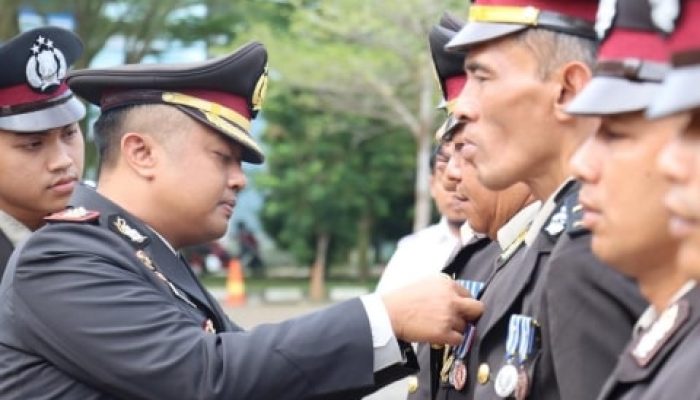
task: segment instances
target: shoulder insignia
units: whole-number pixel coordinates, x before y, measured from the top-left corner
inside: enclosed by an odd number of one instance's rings
[[[681,300],[664,310],[663,312],[651,326],[648,330],[641,334],[636,343],[631,350],[632,356],[639,366],[643,368],[647,366],[680,327],[688,320],[689,314],[689,303],[685,300]]]
[[[44,217],[44,221],[55,222],[89,222],[97,220],[100,214],[98,211],[88,210],[83,207],[76,207],[72,208],[68,208],[62,211],[54,213],[48,216]]]
[[[130,225],[128,221],[123,217],[119,215],[113,215],[109,217],[109,229],[126,239],[133,245],[139,248],[143,248],[150,242],[150,238],[137,229]]]
[[[547,225],[544,229],[550,237],[555,237],[559,235],[566,227],[568,218],[568,214],[566,206],[562,205],[556,213],[551,216]]]

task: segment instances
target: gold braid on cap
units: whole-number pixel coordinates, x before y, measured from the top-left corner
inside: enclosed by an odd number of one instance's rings
[[[262,154],[261,150],[248,134],[251,125],[250,120],[234,110],[217,103],[208,101],[197,97],[175,92],[163,92],[162,99],[165,103],[185,106],[202,112],[209,122],[210,122],[230,137],[240,142],[245,146],[250,148],[259,153]]]
[[[536,7],[499,6],[490,6],[472,5],[469,10],[468,22],[482,22],[505,23],[509,23],[533,26],[537,25],[540,12]]]

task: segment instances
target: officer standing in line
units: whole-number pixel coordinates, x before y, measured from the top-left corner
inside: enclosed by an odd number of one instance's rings
[[[77,182],[81,177],[83,168],[84,144],[78,121],[85,116],[85,108],[79,100],[75,98],[64,82],[67,70],[82,52],[82,43],[72,32],[56,27],[42,27],[25,32],[9,40],[0,47],[0,58],[2,65],[0,76],[0,189],[0,279],[10,255],[17,244],[45,223],[43,218],[49,214],[64,209]]]
[[[700,399],[700,388],[694,378],[700,363],[698,358],[684,368],[677,369],[678,362],[700,345],[700,292],[694,280],[689,280],[677,262],[679,240],[668,231],[669,215],[662,202],[668,185],[655,162],[664,147],[687,120],[687,115],[675,115],[655,120],[646,119],[645,110],[658,94],[662,80],[668,69],[668,49],[660,33],[672,34],[676,14],[667,12],[670,2],[647,3],[634,0],[622,0],[600,6],[609,8],[598,13],[597,30],[603,37],[594,78],[566,109],[573,114],[602,116],[601,128],[582,145],[572,159],[573,170],[582,184],[579,200],[583,208],[583,225],[592,231],[592,248],[595,254],[618,271],[635,279],[650,306],[637,322],[631,341],[620,357],[617,365],[598,399],[654,400],[665,399]]]
[[[267,52],[260,43],[251,43],[228,55],[207,62],[179,65],[136,65],[77,71],[68,76],[68,85],[78,94],[103,110],[94,127],[101,161],[97,190],[79,186],[68,210],[49,216],[50,222],[15,250],[0,292],[0,398],[67,399],[147,398],[152,399],[336,399],[355,398],[415,370],[415,356],[406,342],[459,343],[466,323],[479,315],[482,307],[454,282],[438,275],[397,291],[350,300],[309,315],[245,332],[228,319],[212,296],[198,282],[178,252],[184,246],[211,241],[225,233],[240,190],[247,183],[240,162],[262,163],[264,156],[249,134],[250,122],[260,108],[267,83]]]
[[[521,246],[522,238],[519,234],[527,226],[539,207],[539,203],[533,201],[529,188],[521,183],[500,191],[492,191],[485,188],[476,178],[474,167],[463,159],[461,151],[464,147],[463,124],[457,122],[452,116],[456,100],[466,81],[462,56],[446,52],[443,47],[465,24],[446,13],[439,24],[431,30],[429,38],[431,52],[436,70],[449,112],[448,118],[437,138],[444,146],[448,146],[452,154],[446,168],[448,190],[455,190],[464,202],[467,217],[465,245],[442,270],[469,288],[473,295],[477,296],[478,288],[486,283],[495,270],[509,261]],[[437,390],[438,379],[431,380],[431,376],[440,376],[440,381],[445,385],[450,381],[458,385],[463,384],[462,360],[454,354],[457,346],[431,349],[427,344],[420,344],[418,353],[420,370],[417,391],[409,399],[432,399]],[[438,371],[438,365],[449,359],[442,371]]]
[[[672,68],[666,76],[660,91],[648,110],[648,117],[656,118],[679,113],[684,114],[687,119],[683,127],[664,150],[659,161],[660,166],[670,183],[671,187],[667,194],[665,203],[672,216],[669,226],[670,232],[681,239],[681,247],[679,251],[679,263],[688,276],[696,280],[700,279],[700,113],[700,93],[696,89],[700,82],[700,0],[687,0],[682,2],[681,12],[677,17],[675,30],[667,42],[671,53],[672,61]],[[691,361],[700,359],[698,348],[692,355],[696,357]],[[673,0],[671,5],[678,5]]]
[[[589,81],[596,51],[596,39],[592,24],[597,8],[594,1],[506,0],[475,1],[470,8],[468,23],[447,46],[448,50],[466,52],[465,65],[468,81],[458,100],[455,115],[465,126],[466,157],[475,164],[480,182],[494,191],[523,181],[543,204],[525,236],[526,249],[520,257],[499,270],[483,291],[484,314],[477,323],[475,339],[466,357],[467,383],[461,390],[454,385],[440,388],[437,399],[472,399],[517,398],[578,400],[593,399],[615,365],[617,357],[626,344],[633,325],[645,305],[634,284],[596,259],[590,250],[590,234],[580,227],[577,204],[578,184],[571,179],[568,161],[581,142],[598,127],[598,119],[573,117],[565,112],[567,106]]]

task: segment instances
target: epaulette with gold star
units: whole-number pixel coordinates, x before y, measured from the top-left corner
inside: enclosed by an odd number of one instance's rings
[[[71,207],[59,212],[54,213],[48,216],[44,217],[44,220],[50,222],[94,222],[99,218],[100,214],[98,211],[88,210],[83,207]]]

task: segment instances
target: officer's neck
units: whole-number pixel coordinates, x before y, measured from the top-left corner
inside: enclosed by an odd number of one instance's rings
[[[636,277],[642,294],[654,309],[659,312],[665,309],[674,299],[675,294],[688,282],[687,278],[672,262],[665,266],[657,268],[650,268]]]

